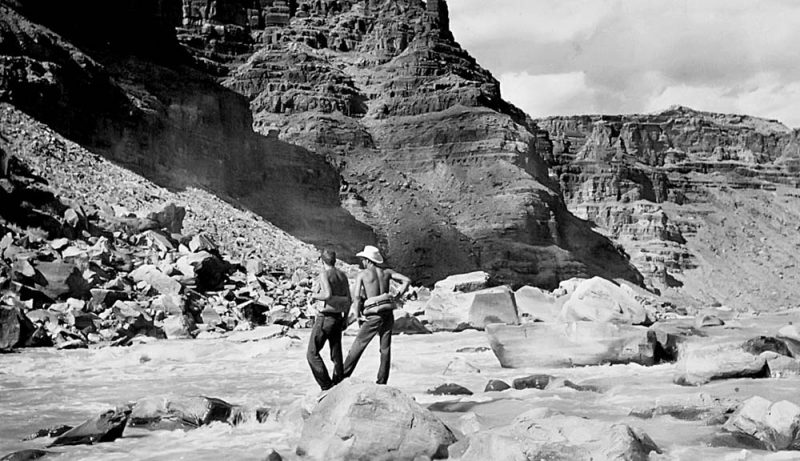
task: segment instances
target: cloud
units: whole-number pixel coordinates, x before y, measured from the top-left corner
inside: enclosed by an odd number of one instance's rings
[[[784,83],[773,74],[763,73],[757,75],[743,84],[731,87],[719,86],[695,86],[683,84],[666,87],[661,93],[651,98],[647,103],[646,111],[658,111],[672,104],[689,105],[700,107],[704,110],[717,112],[746,114],[771,119],[776,119],[790,126],[798,126],[796,102],[800,100],[800,82]],[[794,125],[786,122],[795,121]]]
[[[535,88],[515,81],[504,88],[506,97],[528,112],[547,106],[557,114],[580,112],[624,113],[645,111],[659,103],[670,105],[680,103],[705,111],[718,107],[742,108],[772,118],[783,117],[783,121],[792,126],[800,126],[800,115],[789,109],[800,104],[794,89],[800,80],[800,2],[781,0],[563,0],[556,2],[541,0],[450,0],[452,28],[457,40],[486,67],[497,75],[519,78],[532,82],[541,75],[540,84],[555,75],[582,75],[583,111],[579,100],[567,96],[562,104],[547,95],[534,96]],[[684,101],[665,101],[669,96],[680,97]]]
[[[592,112],[597,108],[592,104],[595,97],[594,91],[587,86],[585,73],[581,72],[558,74],[530,75],[524,72],[519,73],[509,73],[501,75],[499,79],[502,93],[515,95],[515,103],[526,108],[526,112],[533,117],[542,117],[556,113],[567,114],[576,114],[585,113],[588,107]]]

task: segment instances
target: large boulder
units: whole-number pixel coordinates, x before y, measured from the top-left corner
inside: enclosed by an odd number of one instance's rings
[[[435,283],[434,290],[449,292],[457,291],[466,293],[485,289],[489,280],[489,274],[482,271],[477,271],[469,273],[452,275]]]
[[[414,399],[396,388],[351,380],[345,380],[330,391],[313,410],[304,424],[297,450],[298,455],[317,460],[411,460],[424,457],[439,458],[447,456],[447,447],[456,440],[451,431],[428,410],[419,405]]]
[[[178,428],[191,429],[217,421],[231,423],[236,407],[218,398],[200,396],[178,397],[170,399],[159,397],[147,397],[139,400],[133,405],[128,426],[137,427],[151,430],[162,429],[170,430]]]
[[[130,409],[126,407],[107,411],[88,420],[58,437],[52,444],[52,446],[65,445],[90,444],[112,441],[122,436],[124,430],[130,414]]]
[[[32,323],[19,307],[4,306],[0,306],[0,350],[9,350],[18,347],[24,347],[36,329]]]
[[[495,291],[475,293],[472,303],[469,310],[469,323],[471,327],[483,330],[487,324],[493,323],[518,324],[519,320],[514,294],[508,287],[498,287],[499,289]]]
[[[673,380],[676,384],[689,385],[701,385],[713,380],[736,378],[762,378],[771,376],[768,361],[782,354],[774,350],[786,351],[785,346],[782,342],[773,338],[758,337],[745,342],[731,341],[707,343],[697,341],[684,343],[679,347],[678,360],[676,364],[676,373]]]
[[[539,288],[528,286],[524,286],[515,291],[514,295],[518,311],[519,316],[527,319],[548,322],[557,321],[561,307],[557,303],[554,295]]]
[[[655,358],[655,337],[646,327],[597,322],[548,323],[537,322],[519,325],[489,324],[486,328],[491,348],[503,367],[510,368],[550,366],[554,367],[569,366],[596,365],[604,363],[637,363],[645,365],[653,365]]]
[[[590,321],[609,322],[623,324],[645,324],[649,322],[648,313],[644,306],[636,299],[630,290],[619,286],[605,279],[598,277],[594,277],[580,283],[570,297],[564,304],[560,316],[565,321]]]
[[[469,328],[476,328],[483,329],[487,323],[505,322],[518,323],[518,318],[513,298],[513,293],[507,286],[500,286],[467,293],[439,290],[435,289],[425,307],[425,316],[433,330],[458,331]]]
[[[651,451],[658,452],[658,448],[649,436],[637,429],[621,423],[614,424],[580,417],[559,415],[549,416],[538,409],[519,415],[511,425],[479,432],[469,435],[449,448],[450,459],[464,461],[473,461],[493,459],[513,460],[584,461],[609,460],[646,461]]]
[[[756,441],[766,449],[774,451],[781,450],[800,450],[800,405],[787,401],[772,402],[759,396],[754,396],[745,401],[728,420],[724,425],[722,429],[739,437]]]

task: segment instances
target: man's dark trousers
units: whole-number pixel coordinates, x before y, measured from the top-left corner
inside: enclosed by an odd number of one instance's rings
[[[360,329],[350,349],[344,365],[344,377],[350,377],[354,370],[364,350],[372,339],[376,334],[380,334],[380,363],[377,380],[377,384],[386,384],[388,380],[389,376],[391,356],[391,339],[394,320],[394,315],[392,311],[388,311],[378,314],[367,316]]]
[[[315,319],[307,351],[307,359],[315,379],[323,391],[339,383],[343,378],[343,367],[341,341],[344,319],[341,313],[333,314],[319,313]],[[333,377],[331,378],[320,355],[320,351],[327,340],[333,364]]]

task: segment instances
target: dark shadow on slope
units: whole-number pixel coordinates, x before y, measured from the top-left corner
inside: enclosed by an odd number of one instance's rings
[[[558,216],[560,233],[567,238],[563,239],[571,244],[565,248],[572,252],[578,260],[585,264],[587,271],[587,276],[598,276],[608,279],[623,279],[644,287],[644,279],[641,273],[634,267],[626,253],[609,239],[594,231],[590,222],[581,219],[570,213],[564,206],[559,208]]]
[[[169,36],[163,34],[163,21],[168,21],[173,2],[141,2],[142,10],[134,2],[124,1],[92,11],[90,7],[58,8],[41,17],[53,28],[64,28],[76,41],[77,47],[0,3],[0,54],[5,55],[4,78],[0,78],[0,101],[10,102],[72,140],[165,187],[177,189],[193,186],[206,189],[233,203],[252,210],[302,240],[351,252],[376,239],[372,231],[339,206],[339,174],[323,159],[297,146],[258,135],[252,131],[252,117],[247,100],[190,66]],[[79,25],[104,24],[88,34]],[[24,1],[25,8],[48,2]],[[128,12],[143,22],[136,23],[122,14]],[[148,37],[138,41],[125,33]],[[153,9],[163,3],[168,12]],[[150,25],[156,32],[150,36]],[[110,27],[104,21],[119,27]]]

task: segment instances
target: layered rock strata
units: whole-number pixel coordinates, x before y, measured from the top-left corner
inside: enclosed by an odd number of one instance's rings
[[[800,184],[798,169],[798,133],[775,121],[746,116],[710,113],[677,106],[659,113],[646,115],[552,117],[536,121],[547,132],[553,147],[548,162],[559,183],[569,209],[579,216],[597,224],[599,230],[623,246],[651,285],[667,293],[671,291],[699,299],[704,303],[724,303],[745,309],[764,302],[765,294],[770,305],[791,303],[793,294],[785,294],[783,272],[797,263],[783,234],[800,224],[794,192]]]
[[[449,28],[447,4],[440,0],[422,2],[417,0],[373,1],[300,2],[288,26],[250,30],[250,44],[259,48],[254,53],[228,60],[224,85],[249,98],[256,130],[308,148],[339,167],[343,177],[342,203],[355,217],[375,229],[393,264],[424,284],[453,273],[483,268],[501,281],[555,287],[559,280],[573,276],[597,274],[639,281],[639,275],[613,245],[567,211],[556,186],[549,178],[540,131],[523,112],[501,99],[498,81],[455,42]],[[194,41],[182,41],[196,55],[203,53]]]
[[[85,12],[83,7],[62,11],[63,17],[35,12],[34,2],[21,2],[21,11],[2,4],[0,52],[4,63],[0,70],[0,101],[8,102],[43,121],[67,137],[164,186],[179,189],[191,186],[206,189],[237,205],[248,208],[304,240],[320,245],[335,244],[350,251],[374,238],[371,230],[348,214],[339,204],[340,175],[325,160],[301,147],[254,133],[247,99],[217,84],[211,77],[191,66],[190,61],[179,49],[173,31],[151,44],[145,42],[130,46],[121,37],[127,26],[118,31],[103,27],[90,34],[74,30],[73,16]],[[161,30],[179,18],[171,14],[173,2],[146,2],[138,6],[130,4],[100,7],[94,13],[114,15],[133,9],[142,26]],[[38,18],[65,36],[30,21],[22,12]]]
[[[347,253],[375,240],[371,227],[394,265],[424,284],[451,273],[485,267],[502,281],[554,286],[564,277],[599,274],[639,281],[640,277],[617,248],[567,211],[538,151],[538,130],[523,113],[501,99],[498,82],[452,39],[445,1],[248,1],[244,0],[128,2],[42,9],[36,0],[25,0],[3,7],[3,49],[6,61],[2,98],[105,156],[169,187],[200,186],[254,211],[306,241],[324,245],[334,244]],[[131,24],[110,28],[122,18],[136,18],[138,26],[158,32],[138,42]],[[100,29],[90,29],[88,11],[108,19]],[[47,25],[63,37],[28,20],[25,14]],[[227,76],[219,87],[209,74]]]

